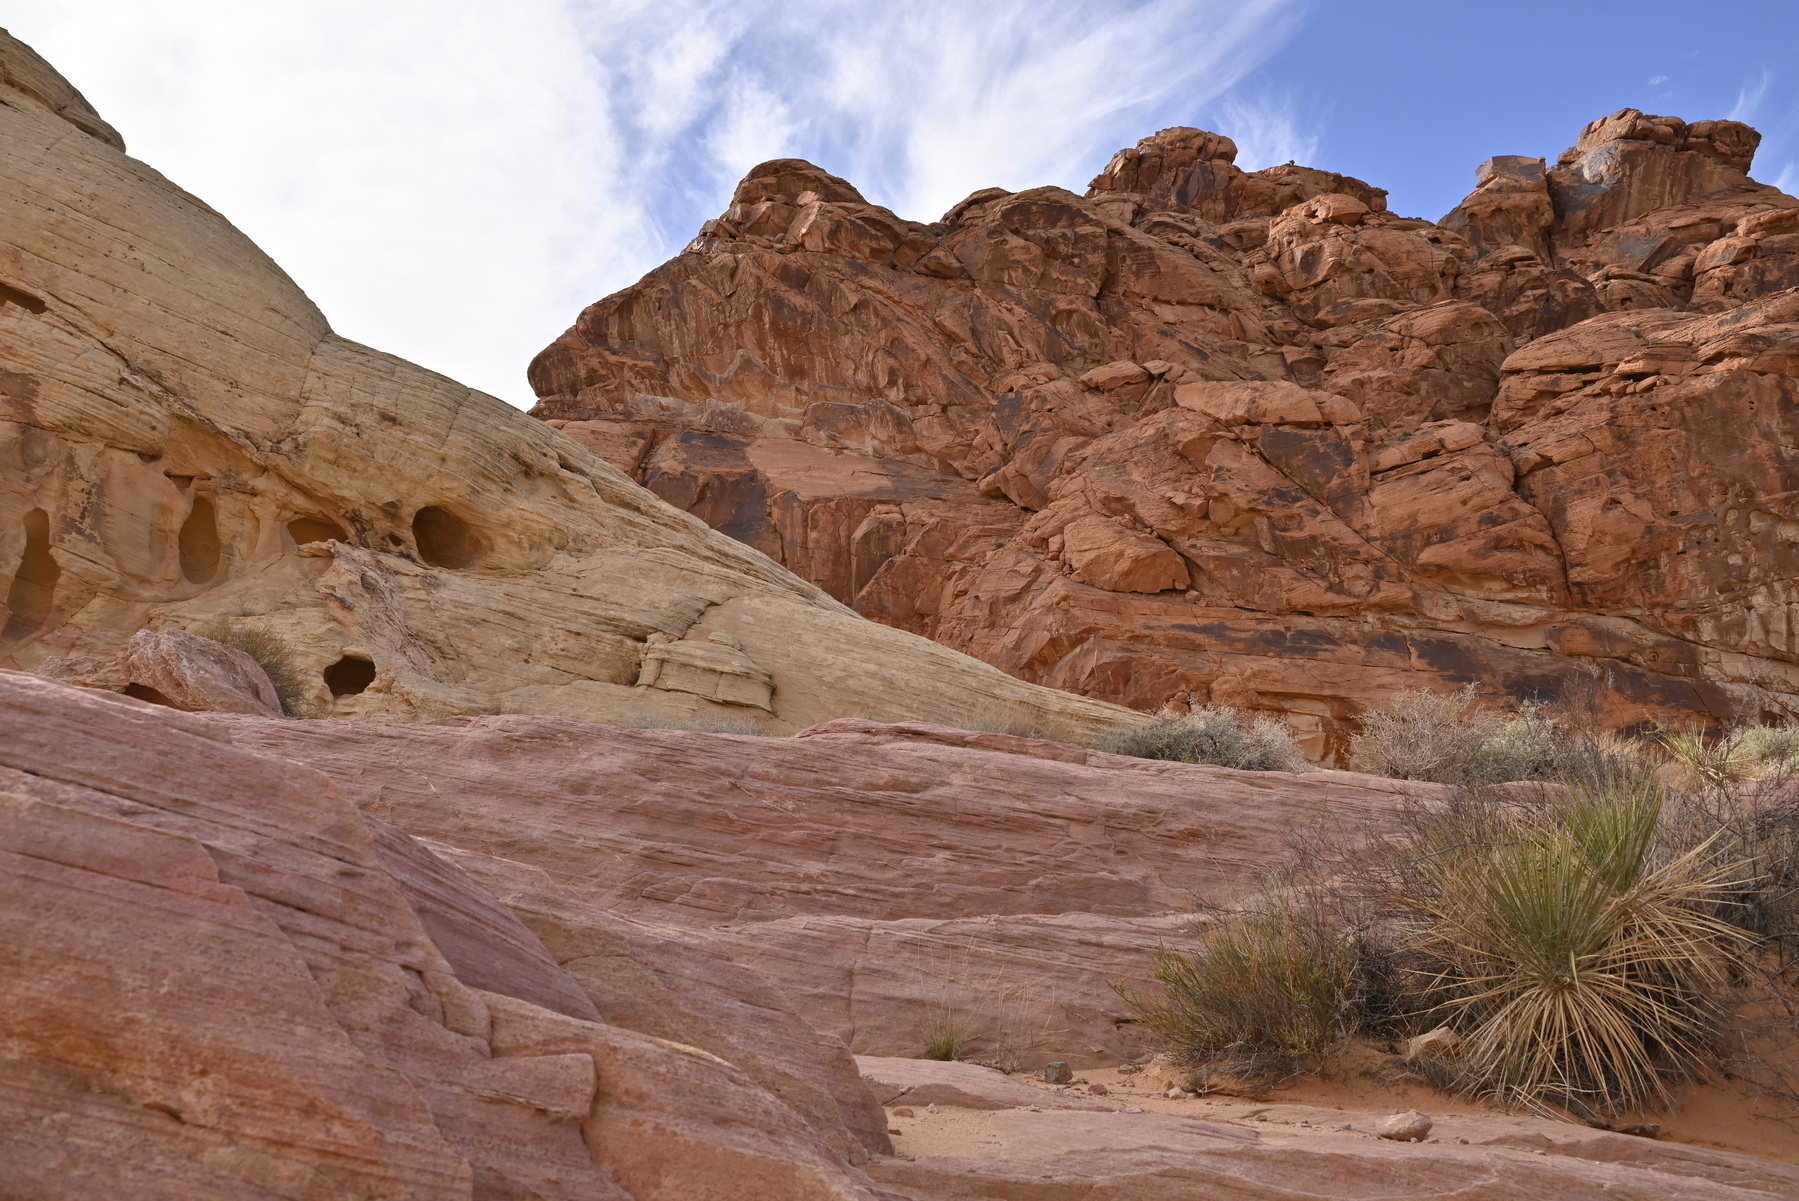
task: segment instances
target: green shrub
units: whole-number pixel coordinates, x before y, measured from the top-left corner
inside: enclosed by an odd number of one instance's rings
[[[1212,705],[1181,715],[1166,713],[1112,737],[1105,749],[1121,755],[1259,771],[1308,771],[1314,769],[1298,749],[1285,722],[1270,715],[1249,716],[1234,708]]]
[[[1162,984],[1163,996],[1151,1002],[1124,992],[1143,1018],[1185,1062],[1256,1074],[1291,1072],[1301,1065],[1321,1063],[1358,1030],[1361,985],[1357,947],[1336,928],[1319,897],[1276,885],[1264,890],[1242,908],[1220,914],[1187,951],[1158,948],[1153,977]]]

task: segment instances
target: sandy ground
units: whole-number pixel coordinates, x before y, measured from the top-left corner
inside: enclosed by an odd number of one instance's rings
[[[1043,1091],[1046,1107],[1055,1106],[1057,1093],[1090,1097],[1089,1084],[1105,1086],[1105,1100],[1119,1107],[1245,1126],[1291,1138],[1373,1137],[1373,1125],[1390,1113],[1416,1109],[1437,1119],[1431,1142],[1480,1141],[1497,1124],[1512,1125],[1503,1112],[1475,1101],[1448,1096],[1419,1083],[1386,1083],[1364,1073],[1360,1067],[1381,1057],[1370,1051],[1332,1079],[1304,1078],[1257,1097],[1217,1095],[1170,1100],[1162,1094],[1179,1072],[1153,1066],[1137,1073],[1114,1068],[1080,1070],[1075,1085],[1055,1087],[1024,1074],[1011,1077]],[[1792,1108],[1762,1096],[1749,1096],[1724,1086],[1683,1088],[1674,1110],[1637,1119],[1660,1124],[1659,1140],[1752,1154],[1799,1165],[1799,1114],[1784,1122],[1779,1116]],[[931,1109],[899,1103],[888,1110],[896,1149],[906,1157],[979,1157],[996,1151],[1003,1140],[1004,1111],[973,1110],[946,1105]]]

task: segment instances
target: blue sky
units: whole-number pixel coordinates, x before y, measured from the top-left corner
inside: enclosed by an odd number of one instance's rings
[[[1428,4],[1411,0],[495,0],[0,0],[0,22],[48,56],[124,134],[134,152],[232,218],[289,270],[343,332],[525,405],[524,364],[590,301],[627,284],[678,250],[723,205],[742,170],[770,156],[810,157],[906,216],[929,220],[975,188],[1056,183],[1080,190],[1114,150],[1169,124],[1195,124],[1232,134],[1248,167],[1293,160],[1350,173],[1391,190],[1394,209],[1435,219],[1465,194],[1478,161],[1494,153],[1559,154],[1587,120],[1628,105],[1694,119],[1736,115],[1767,134],[1755,175],[1799,187],[1799,4],[1584,0]]]

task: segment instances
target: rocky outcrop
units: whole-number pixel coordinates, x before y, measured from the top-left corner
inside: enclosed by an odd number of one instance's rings
[[[1183,885],[1218,898],[1244,886],[1293,831],[1338,808],[1377,822],[1411,787],[1333,772],[1286,776],[1122,760],[1060,744],[940,728],[844,723],[789,740],[619,728],[550,718],[500,717],[383,723],[193,714],[10,671],[0,678],[0,1154],[8,1197],[389,1198],[858,1201],[1033,1196],[1252,1197],[1461,1196],[1764,1198],[1789,1195],[1798,1176],[1788,1163],[1499,1114],[1435,1116],[1432,1143],[1400,1145],[1375,1137],[1383,1112],[1164,1097],[1165,1072],[1072,1093],[972,1064],[850,1056],[802,966],[768,953],[767,928],[853,911],[862,937],[814,940],[809,954],[855,968],[842,996],[857,1044],[903,1051],[948,1004],[983,1033],[978,1053],[995,1053],[990,1016],[1036,1021],[1050,1058],[1116,1064],[1132,1038],[1077,1002],[1108,979],[1140,979],[1155,942],[1119,939],[1132,911],[1166,910]],[[1007,945],[1010,998],[985,1011],[949,982]],[[1047,912],[994,923],[986,941],[940,934],[948,915],[1012,909],[1010,895]],[[913,932],[935,957],[893,958],[879,932],[932,912]],[[1078,928],[1094,950],[1083,960],[1056,931]],[[1078,924],[1073,890],[1091,890],[1097,911]],[[890,815],[909,853],[877,834]]]
[[[366,822],[323,775],[293,762],[244,750],[213,720],[6,671],[0,674],[0,990],[0,1153],[9,1197],[319,1198],[345,1196],[581,1199],[757,1195],[840,1201],[883,1196],[848,1164],[888,1145],[846,1051],[775,1004],[757,1020],[789,1027],[815,1049],[791,1070],[863,1115],[856,1137],[833,1112],[814,1124],[746,1072],[715,1055],[609,1022],[527,928],[470,879],[402,833]]]
[[[1027,679],[1141,707],[1203,699],[1283,712],[1314,754],[1337,755],[1360,712],[1402,687],[1480,683],[1519,699],[1603,692],[1610,722],[1799,716],[1788,526],[1799,520],[1791,328],[1799,278],[1799,201],[1747,176],[1759,134],[1736,121],[1687,122],[1625,110],[1590,125],[1560,162],[1503,155],[1480,166],[1475,192],[1439,223],[1391,214],[1382,191],[1353,178],[1291,165],[1243,172],[1228,138],[1192,129],[1168,129],[1117,155],[1082,197],[1058,188],[978,191],[931,225],[900,219],[810,163],[781,159],[755,168],[687,250],[636,285],[589,307],[531,366],[540,416],[658,493],[884,623],[923,633]]]
[[[109,660],[140,630],[200,631],[232,624],[282,651],[303,713],[392,717],[544,711],[612,720],[795,730],[840,716],[1032,726],[1083,739],[1130,716],[1095,702],[1034,688],[924,640],[862,620],[817,589],[645,492],[570,438],[453,381],[337,336],[297,286],[216,212],[134,159],[74,89],[20,43],[0,34],[0,490],[0,667],[34,669],[49,659]]]

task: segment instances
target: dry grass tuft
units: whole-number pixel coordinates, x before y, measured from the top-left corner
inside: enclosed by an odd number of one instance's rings
[[[190,631],[197,635],[243,651],[261,667],[270,680],[285,715],[291,717],[305,717],[310,709],[306,690],[287,643],[264,624],[239,620],[223,619]]]

